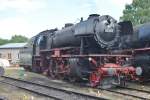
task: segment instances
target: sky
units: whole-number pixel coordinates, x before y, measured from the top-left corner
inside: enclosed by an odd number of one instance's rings
[[[93,14],[96,13],[102,15],[110,15],[119,21],[119,17],[122,16],[122,12],[125,7],[126,4],[131,4],[133,0],[0,0],[0,38],[10,39],[13,34],[21,35],[25,36],[29,38],[35,35],[44,30],[55,28],[61,29],[61,27],[63,27],[65,23],[75,23],[79,22],[80,18],[83,17],[85,21],[86,19],[89,15],[89,14]]]

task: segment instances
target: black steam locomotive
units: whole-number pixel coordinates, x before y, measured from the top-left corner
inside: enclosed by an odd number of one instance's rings
[[[28,44],[28,48],[21,51],[20,60],[20,65],[24,66],[24,68],[31,70],[35,72],[42,73],[48,75],[52,78],[63,79],[71,81],[78,81],[88,83],[93,86],[112,86],[112,84],[117,84],[122,85],[122,82],[127,78],[135,79],[136,76],[141,74],[142,69],[138,68],[140,67],[135,68],[132,63],[128,63],[132,57],[132,53],[123,50],[128,48],[128,46],[132,40],[130,36],[133,36],[133,28],[131,22],[127,21],[118,23],[115,19],[108,15],[99,16],[98,14],[91,14],[88,19],[84,21],[82,20],[78,23],[74,25],[70,23],[66,24],[61,30],[53,29],[44,31],[35,36],[30,40]],[[122,52],[119,51],[115,52],[117,50],[122,50]]]
[[[135,67],[138,67],[136,68],[141,78],[142,77],[145,81],[145,79],[150,78],[150,24],[149,22],[141,25],[139,25],[134,27],[134,30],[132,34],[129,34],[121,38],[120,46],[119,46],[118,50],[114,51],[117,52],[117,53],[120,52],[123,54],[129,54],[133,56],[129,64]]]

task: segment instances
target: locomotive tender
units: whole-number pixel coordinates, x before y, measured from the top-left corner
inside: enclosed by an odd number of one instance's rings
[[[126,54],[115,54],[109,53],[110,49],[112,51],[119,47],[121,41],[122,41],[121,37],[131,35],[133,31],[132,25],[130,21],[127,21],[118,23],[115,19],[108,15],[99,16],[98,14],[91,14],[88,19],[84,21],[82,20],[78,23],[74,25],[70,23],[65,25],[65,27],[60,30],[54,29],[48,30],[41,32],[30,40],[27,48],[22,51],[20,57],[20,64],[26,68],[36,72],[42,73],[48,75],[52,78],[63,79],[71,81],[75,81],[88,83],[92,86],[99,86],[106,87],[104,86],[110,87],[115,84],[122,85],[125,78],[129,78],[133,79],[137,75],[139,74],[133,66],[123,66],[124,62],[125,62],[133,56]]]

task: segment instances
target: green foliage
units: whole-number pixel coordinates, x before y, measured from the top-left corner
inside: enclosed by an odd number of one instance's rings
[[[13,36],[12,36],[10,40],[6,39],[4,39],[0,38],[0,45],[2,45],[8,43],[21,43],[29,41],[28,40],[28,38],[24,36],[19,35],[15,35]]]
[[[150,21],[150,0],[133,0],[132,4],[128,5],[126,5],[125,10],[123,12],[123,16],[119,18],[122,20],[128,20],[132,21],[133,25],[136,25],[145,23]]]
[[[13,37],[12,35],[10,42],[14,43],[18,43],[27,42],[28,40],[28,38],[24,36],[18,35],[14,35]]]
[[[3,44],[9,43],[9,40],[0,38],[0,45],[4,45]]]

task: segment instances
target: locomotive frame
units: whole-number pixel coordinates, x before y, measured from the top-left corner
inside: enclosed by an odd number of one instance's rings
[[[66,52],[77,51],[79,51],[79,49],[70,47],[68,48],[57,48],[50,50],[41,50],[40,52],[40,56],[34,56],[33,64],[33,68],[36,68],[36,71],[39,72],[44,73],[42,74],[48,75],[52,78],[57,79],[66,79],[72,82],[79,81],[87,80],[86,84],[87,83],[89,83],[91,87],[107,85],[110,87],[111,87],[113,85],[125,85],[125,80],[128,79],[136,79],[135,74],[136,76],[135,68],[130,66],[123,67],[121,66],[125,59],[130,58],[131,58],[131,55],[121,55],[103,54],[99,54],[81,55],[74,55],[67,53],[66,55]],[[78,78],[76,77],[71,76],[70,70],[71,70],[69,63],[69,59],[88,59],[93,66],[93,70],[89,72],[87,73],[89,73],[88,77],[85,77],[88,79],[81,79],[81,77]],[[104,83],[104,79],[106,79],[109,78],[109,81],[107,79]],[[70,66],[74,66],[78,67],[79,66],[73,65]],[[116,80],[114,80],[111,79],[115,79]],[[45,66],[47,67],[44,67]],[[111,83],[111,86],[110,85]]]

